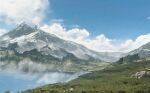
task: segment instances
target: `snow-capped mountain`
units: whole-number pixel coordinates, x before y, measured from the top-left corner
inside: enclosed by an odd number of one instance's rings
[[[40,52],[44,55],[50,55],[56,58],[62,59],[63,58],[69,53],[69,54],[73,54],[76,57],[83,60],[89,60],[90,58],[94,58],[99,59],[99,57],[95,52],[88,49],[81,45],[74,43],[75,42],[66,41],[57,37],[56,36],[45,32],[39,29],[35,28],[33,28],[29,26],[28,25],[23,23],[24,24],[19,25],[17,28],[12,31],[11,31],[0,38],[0,47],[2,48],[6,48],[11,47],[10,45],[16,44],[16,47],[13,49],[20,54],[22,54],[27,51],[31,51],[31,50],[35,49],[39,52]]]
[[[21,54],[22,54],[27,51],[31,51],[31,50],[35,49],[39,52],[40,52],[44,55],[50,55],[56,58],[63,59],[68,53],[73,55],[79,59],[86,60],[88,60],[92,58],[95,59],[99,60],[106,61],[114,60],[116,57],[113,58],[109,53],[98,53],[86,48],[86,47],[83,46],[76,43],[70,41],[66,41],[57,37],[54,35],[43,31],[39,29],[36,28],[38,27],[31,27],[28,25],[24,23],[22,23],[15,29],[6,34],[1,37],[0,38],[0,48],[7,48],[11,45],[16,44],[16,47],[13,49],[17,52]]]
[[[4,35],[0,37],[0,70],[6,69],[6,68],[10,69],[11,68],[16,69],[20,71],[26,72],[30,71],[31,72],[39,72],[39,68],[41,68],[43,72],[44,71],[73,71],[84,70],[93,69],[100,64],[104,62],[101,58],[104,56],[100,56],[98,53],[91,50],[87,48],[82,45],[69,41],[64,40],[52,34],[45,32],[41,30],[36,27],[32,27],[24,23],[22,23],[16,28]]]
[[[0,62],[6,62],[2,64],[0,64],[0,69],[2,65],[4,68],[4,64],[5,66],[9,66],[5,64],[9,64],[13,61],[14,64],[18,66],[18,63],[26,63],[23,65],[27,65],[26,68],[23,67],[24,70],[31,69],[29,65],[37,64],[44,65],[48,66],[48,67],[45,68],[47,72],[47,69],[54,70],[60,70],[60,68],[64,70],[77,69],[83,69],[82,67],[85,66],[84,69],[89,69],[86,67],[90,65],[98,66],[97,64],[105,62],[113,61],[119,58],[119,57],[117,54],[116,56],[108,53],[99,53],[94,51],[87,48],[82,45],[75,43],[71,41],[67,41],[57,37],[57,36],[54,35],[41,30],[36,27],[32,27],[24,23],[23,23],[18,26],[18,27],[4,35],[0,37]],[[48,65],[50,65],[50,68],[49,66]],[[43,68],[46,66],[42,67]]]

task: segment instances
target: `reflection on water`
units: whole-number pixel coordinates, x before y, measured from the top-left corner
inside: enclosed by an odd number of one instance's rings
[[[74,79],[83,74],[85,73],[83,72],[75,73],[71,73],[57,72],[41,73],[36,74],[30,73],[26,73],[26,74],[14,72],[13,73],[2,71],[0,71],[0,93],[2,93],[7,90],[9,90],[15,93],[17,91],[33,88],[39,86],[46,84],[51,84],[61,82],[66,82]]]
[[[0,93],[4,93],[2,92],[8,90],[15,92],[13,93],[16,93],[16,91],[24,90],[29,89],[40,86],[46,84],[50,84],[62,82],[66,82],[72,80],[85,73],[86,72],[80,72],[76,73],[70,72],[54,72],[54,71],[58,71],[54,69],[55,68],[50,65],[34,62],[31,61],[26,59],[18,63],[16,62],[1,62],[0,60]],[[51,73],[50,71],[54,70]]]

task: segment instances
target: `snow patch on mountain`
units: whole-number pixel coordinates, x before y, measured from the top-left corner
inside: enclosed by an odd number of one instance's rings
[[[29,25],[22,23],[24,24],[21,24],[15,29],[6,34],[1,37],[0,38],[0,47],[4,47],[6,48],[11,44],[17,44],[17,46],[15,49],[18,53],[22,54],[27,51],[30,51],[35,49],[39,52],[40,52],[45,55],[50,55],[56,58],[62,59],[63,58],[68,54],[72,54],[79,59],[86,60],[94,59],[98,60],[111,61],[118,59],[118,57],[114,57],[111,55],[107,55],[104,53],[99,53],[94,51],[87,48],[82,45],[75,43],[71,41],[68,41],[61,39],[54,35],[43,31],[39,29],[31,27]]]

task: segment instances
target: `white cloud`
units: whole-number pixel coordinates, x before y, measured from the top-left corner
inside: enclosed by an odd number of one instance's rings
[[[66,40],[71,40],[71,41],[83,39],[89,36],[89,32],[85,29],[81,29],[77,28],[71,29],[67,31],[66,28],[65,28],[59,23],[55,23],[50,26],[45,24],[45,25],[41,27],[41,29],[52,34],[56,34],[55,35]]]
[[[150,42],[150,34],[144,35],[142,35],[138,37],[134,40],[130,39],[126,40],[123,41],[122,39],[123,42],[120,42],[120,40],[111,39],[106,37],[106,36],[102,34],[95,37],[94,39],[90,39],[90,34],[88,30],[79,28],[80,27],[71,28],[73,29],[68,30],[65,28],[59,23],[54,23],[51,25],[46,25],[46,24],[41,27],[40,29],[41,29],[52,34],[56,34],[55,35],[66,40],[73,41],[75,42],[83,45],[90,49],[101,52],[107,51],[108,52],[128,52],[137,48],[149,42]]]
[[[89,32],[85,29],[73,28],[75,29],[72,29],[68,31],[67,30],[68,37],[72,38],[73,39],[79,39],[80,40],[85,38],[89,36]]]
[[[120,50],[129,51],[130,51],[134,49],[136,49],[145,44],[149,42],[150,42],[150,34],[145,34],[147,35],[141,35],[134,40],[130,39],[131,40],[126,40],[125,43],[121,44],[121,46]]]
[[[7,23],[15,23],[17,24],[24,21],[30,23],[39,24],[41,22],[45,15],[45,13],[49,4],[49,1],[47,0],[1,0],[0,3],[0,20]]]
[[[9,32],[5,29],[0,29],[0,36],[1,36],[6,33]]]
[[[138,37],[135,40],[129,39],[122,42],[123,43],[117,42],[121,40],[116,40],[108,38],[104,35],[103,34],[99,35],[92,39],[90,38],[90,34],[88,30],[83,28],[82,29],[77,25],[73,27],[74,28],[68,30],[59,23],[61,23],[65,20],[59,19],[54,19],[52,20],[51,21],[52,25],[48,25],[46,24],[41,27],[41,29],[42,29],[57,36],[66,40],[74,41],[75,42],[83,45],[89,48],[90,49],[101,52],[104,51],[122,51],[127,52],[137,48],[144,44],[148,42],[150,42],[150,34],[144,35],[142,35]],[[43,20],[44,18],[49,5],[49,0],[1,0],[0,7],[0,22],[13,23],[17,24],[20,23],[24,21],[28,23],[40,24]],[[0,35],[1,35],[7,32],[5,29],[0,29]],[[150,17],[147,17],[147,19],[150,19]]]

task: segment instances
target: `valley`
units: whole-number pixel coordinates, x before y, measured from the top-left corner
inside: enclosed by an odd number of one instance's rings
[[[43,86],[30,90],[28,90],[22,93],[42,93],[43,90],[44,92],[45,93],[149,93],[150,91],[150,83],[149,85],[150,80],[150,71],[148,71],[149,74],[145,75],[144,75],[139,79],[135,77],[132,77],[132,74],[133,75],[140,71],[146,71],[148,67],[149,69],[150,67],[150,61],[141,61],[137,63],[132,62],[128,64],[122,64],[116,63],[112,65],[112,66],[100,71],[95,71],[91,73],[81,76],[77,79],[71,81],[67,83],[63,83],[51,84]]]
[[[117,60],[117,57],[113,57],[104,53],[100,53],[96,52],[76,43],[70,41],[66,41],[56,36],[43,31],[34,27],[30,26],[25,23],[19,24],[16,28],[0,37],[0,75],[2,80],[9,81],[7,82],[0,81],[0,83],[2,83],[0,91],[1,92],[8,90],[14,93],[18,91],[22,91],[23,90],[37,87],[46,84],[51,84],[63,82],[67,82],[72,80],[78,78],[78,76],[88,73],[92,71],[97,71],[103,69],[111,64],[109,61],[112,59],[113,60]],[[8,84],[9,82],[16,85],[18,84],[21,86],[17,87],[18,86],[11,87],[14,85]],[[120,56],[118,55],[116,54],[116,56]]]
[[[8,82],[1,82],[3,83],[2,87],[3,91],[10,90],[11,92],[32,93],[63,93],[80,93],[150,93],[150,84],[149,86],[150,78],[150,59],[149,61],[150,55],[150,44],[148,43],[128,53],[114,52],[96,52],[87,48],[82,45],[69,41],[64,40],[52,34],[43,31],[34,27],[29,26],[28,24],[22,23],[16,28],[0,37],[0,72],[2,72],[1,77],[3,80],[5,77],[5,81],[14,81],[20,85],[20,87],[15,87],[12,89],[12,85],[8,86],[7,84]],[[44,85],[48,83],[50,85]],[[7,89],[4,85],[7,85]]]
[[[0,0],[0,93],[150,93],[150,10],[150,0]]]

